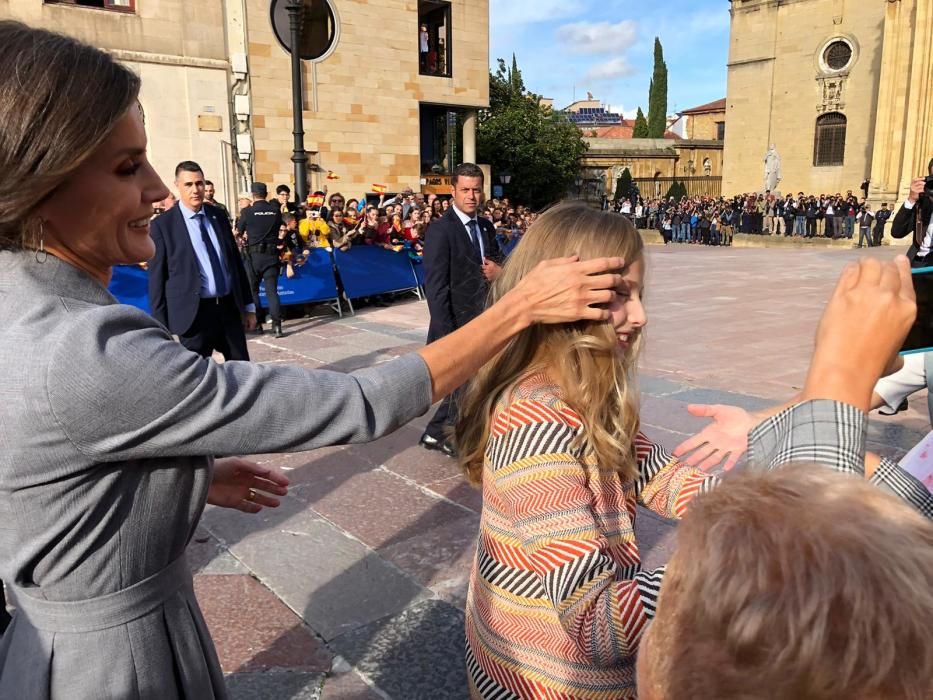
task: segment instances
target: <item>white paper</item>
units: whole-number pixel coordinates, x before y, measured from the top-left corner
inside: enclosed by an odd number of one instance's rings
[[[900,462],[900,466],[923,483],[933,493],[933,432],[931,432],[912,449]]]

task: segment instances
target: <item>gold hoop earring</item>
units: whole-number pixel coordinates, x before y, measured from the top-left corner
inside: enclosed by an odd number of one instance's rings
[[[41,264],[45,263],[48,257],[48,254],[44,246],[44,222],[40,217],[39,222],[39,235],[38,246],[35,253],[36,262]]]

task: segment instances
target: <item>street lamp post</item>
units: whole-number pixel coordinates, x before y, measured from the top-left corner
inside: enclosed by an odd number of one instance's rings
[[[499,177],[500,183],[503,187],[503,197],[505,196],[506,188],[509,184],[511,182],[512,176],[510,172],[506,170],[500,171]]]
[[[291,0],[287,6],[291,44],[290,50],[292,78],[293,116],[293,131],[294,139],[292,161],[294,165],[295,187],[296,202],[304,203],[308,194],[308,186],[307,169],[308,157],[304,144],[303,107],[303,90],[301,70],[300,48],[302,27],[302,14],[304,7],[302,0]]]

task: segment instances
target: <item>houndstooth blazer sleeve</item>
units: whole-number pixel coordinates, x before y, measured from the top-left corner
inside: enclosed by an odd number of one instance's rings
[[[761,423],[749,433],[749,464],[769,469],[796,462],[813,462],[827,466],[841,472],[864,476],[865,447],[868,417],[864,412],[850,405],[826,400],[804,402],[788,409]],[[933,519],[933,496],[922,483],[891,460],[883,459],[870,481],[909,504],[926,517]]]

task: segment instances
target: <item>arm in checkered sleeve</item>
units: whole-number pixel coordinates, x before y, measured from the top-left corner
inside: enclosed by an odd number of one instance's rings
[[[655,444],[640,432],[635,441],[636,452],[639,474],[636,484],[636,498],[641,505],[666,518],[681,518],[694,497],[707,491],[719,484],[719,477],[680,462],[669,452],[659,445]]]
[[[813,462],[825,465],[838,471],[864,477],[865,444],[868,421],[868,415],[854,406],[828,400],[807,401],[787,409],[761,423],[749,433],[749,464],[759,468],[771,469],[795,462]],[[924,516],[933,519],[933,496],[921,482],[890,460],[882,459],[881,463],[872,475],[870,481],[909,504]]]
[[[609,554],[609,541],[602,535],[594,513],[594,495],[584,466],[580,462],[572,445],[576,430],[561,414],[536,401],[523,401],[524,407],[540,416],[538,420],[515,428],[495,438],[491,445],[495,487],[530,567],[535,573],[558,616],[565,632],[594,665],[605,667],[615,666],[634,657],[649,619],[653,618],[664,569],[648,572],[639,571],[637,562],[624,571]]]

